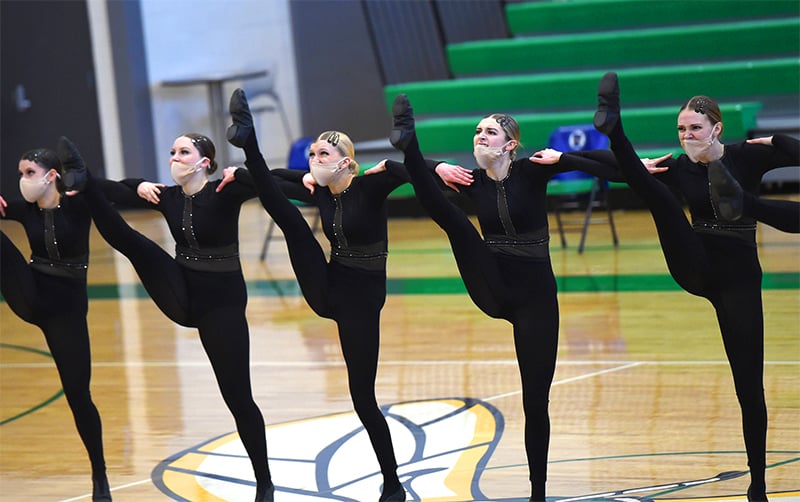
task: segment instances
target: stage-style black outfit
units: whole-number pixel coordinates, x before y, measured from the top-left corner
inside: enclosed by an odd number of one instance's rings
[[[245,315],[247,294],[238,254],[238,220],[241,204],[253,195],[243,187],[232,186],[219,193],[214,192],[220,181],[209,181],[197,194],[186,196],[179,185],[162,188],[159,203],[155,205],[140,198],[135,191],[141,180],[125,180],[121,182],[89,179],[85,193],[97,228],[106,241],[130,260],[150,296],[165,315],[182,326],[197,328],[201,342],[211,362],[223,399],[234,417],[239,435],[253,466],[257,483],[257,495],[264,493],[271,485],[263,417],[252,396],[249,353],[249,330]],[[155,243],[130,227],[109,202],[122,206],[156,209],[164,215],[176,244],[174,258]]]
[[[769,199],[764,199],[749,193],[744,193],[743,202],[743,215],[748,216],[782,231],[789,233],[800,233],[800,203],[793,201]]]
[[[512,324],[516,354],[520,370],[525,418],[525,443],[532,487],[531,500],[544,500],[550,431],[548,406],[550,389],[556,365],[559,319],[556,284],[549,255],[549,235],[546,202],[547,183],[554,174],[579,168],[591,174],[615,180],[614,169],[576,153],[564,154],[557,165],[543,166],[526,159],[512,161],[506,178],[498,182],[490,178],[483,169],[472,170],[473,181],[471,185],[458,187],[474,203],[482,236],[470,221],[467,214],[447,199],[430,169],[430,161],[424,160],[415,136],[405,149],[405,165],[410,175],[419,201],[433,219],[447,234],[463,281],[472,300],[485,313],[491,317],[506,320]]]
[[[748,495],[764,493],[767,420],[767,412],[763,388],[764,332],[761,290],[762,272],[758,258],[756,240],[756,219],[746,214],[737,221],[725,221],[717,217],[711,201],[707,165],[694,163],[684,154],[660,164],[670,167],[668,171],[653,176],[646,170],[624,132],[620,118],[609,134],[612,149],[620,169],[631,187],[647,205],[653,216],[667,265],[673,278],[686,292],[708,299],[715,309],[725,349],[732,371],[737,397],[742,411],[744,438],[751,475],[751,490]],[[780,167],[800,165],[800,142],[788,136],[778,134],[773,137],[773,146],[743,143],[725,145],[721,161],[745,191],[753,196],[757,196],[762,176],[769,170]],[[691,223],[687,220],[681,203],[673,194],[670,187],[684,197],[691,215]],[[780,228],[780,224],[773,220],[772,225]]]
[[[284,169],[269,170],[252,134],[244,148],[248,170],[236,170],[236,179],[246,184],[254,183],[263,206],[284,233],[292,266],[305,299],[313,311],[321,317],[334,320],[337,324],[348,375],[348,384],[354,408],[370,439],[384,478],[384,495],[392,494],[401,488],[397,473],[397,464],[387,423],[378,406],[375,394],[380,332],[380,313],[386,299],[387,220],[386,199],[390,192],[408,180],[405,171],[391,168],[383,173],[353,178],[350,186],[341,193],[333,195],[327,187],[317,186],[312,196],[302,184],[302,176],[307,172]],[[314,204],[319,208],[323,230],[331,245],[330,262],[299,210],[286,196]]]
[[[82,196],[70,197],[62,196],[58,207],[50,209],[40,209],[37,204],[23,201],[10,201],[5,209],[7,219],[20,222],[24,227],[32,253],[30,264],[6,235],[0,231],[0,291],[13,312],[26,322],[36,325],[42,330],[56,365],[66,398],[72,412],[78,432],[89,455],[93,478],[105,480],[106,472],[103,449],[101,420],[90,393],[91,362],[89,333],[86,316],[88,311],[87,278],[91,216]]]

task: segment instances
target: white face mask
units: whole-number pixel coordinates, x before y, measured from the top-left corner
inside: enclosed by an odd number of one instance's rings
[[[20,192],[25,200],[30,203],[36,202],[38,200],[45,194],[50,184],[47,174],[38,179],[20,178],[19,183]]]
[[[182,186],[186,184],[196,173],[200,172],[204,169],[198,165],[205,161],[205,156],[192,165],[174,161],[170,164],[171,175],[176,184]]]
[[[498,166],[499,161],[505,160],[509,152],[505,148],[509,145],[510,140],[500,147],[491,147],[477,143],[474,147],[474,156],[478,165],[482,169],[487,170]]]
[[[350,170],[339,165],[347,158],[335,162],[325,163],[311,162],[310,167],[311,174],[318,185],[324,187],[335,183],[344,177],[350,174]]]
[[[690,160],[695,163],[702,161],[711,161],[712,149],[714,142],[718,139],[713,135],[717,129],[715,124],[707,138],[699,140],[693,139],[687,139],[683,140],[683,147]]]

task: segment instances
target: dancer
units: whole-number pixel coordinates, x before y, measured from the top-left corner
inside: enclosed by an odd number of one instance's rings
[[[177,185],[168,187],[136,180],[113,181],[89,179],[84,192],[97,228],[106,241],[130,260],[150,296],[165,315],[181,326],[197,328],[204,349],[209,358],[223,398],[235,420],[238,433],[254,469],[257,502],[274,500],[274,489],[268,464],[264,419],[252,396],[249,360],[249,332],[245,314],[247,294],[238,254],[238,219],[241,203],[253,197],[250,191],[233,187],[220,194],[214,190],[220,181],[208,181],[208,175],[216,171],[215,148],[209,137],[190,132],[175,139],[171,152],[171,173]],[[164,215],[176,244],[176,257],[172,257],[157,244],[131,228],[108,201],[121,205],[156,209]],[[71,144],[73,162],[82,162],[76,148]]]
[[[800,142],[786,135],[774,135],[770,141],[772,146],[744,143],[724,146],[719,139],[723,129],[721,113],[716,102],[705,96],[693,97],[682,107],[678,116],[678,132],[686,154],[664,162],[670,170],[656,176],[649,174],[640,161],[632,145],[625,135],[620,114],[619,86],[616,73],[609,72],[599,81],[598,106],[594,119],[595,127],[610,138],[612,151],[631,188],[644,200],[652,214],[667,264],[673,278],[689,293],[709,300],[715,309],[742,414],[744,439],[751,479],[747,492],[748,501],[767,501],[765,480],[767,415],[763,386],[764,339],[761,288],[762,274],[755,241],[755,222],[752,217],[742,216],[736,221],[724,220],[719,213],[719,193],[716,204],[712,204],[709,183],[720,183],[720,172],[729,172],[747,193],[756,194],[763,174],[772,168],[800,165]],[[687,201],[693,222],[687,220],[681,205],[666,184],[680,191]]]
[[[557,166],[544,168],[526,159],[515,159],[520,137],[519,124],[506,114],[490,114],[478,122],[473,140],[475,157],[480,169],[470,172],[447,165],[437,165],[436,170],[447,184],[460,183],[460,190],[474,202],[483,238],[464,212],[447,199],[429,169],[430,162],[423,158],[416,136],[412,109],[405,94],[399,94],[393,104],[394,124],[390,139],[395,148],[405,153],[405,164],[420,202],[432,218],[447,234],[461,275],[469,295],[477,306],[490,317],[506,320],[512,324],[516,353],[521,376],[523,405],[525,414],[525,441],[531,486],[530,501],[544,501],[550,431],[548,406],[550,389],[556,364],[559,318],[556,285],[549,254],[549,236],[546,207],[546,185],[554,173],[578,169],[609,179],[617,179],[613,168],[582,156],[581,152],[562,154]]]
[[[92,501],[111,501],[103,449],[101,419],[90,393],[91,364],[90,343],[86,316],[88,312],[87,277],[91,215],[82,197],[66,197],[67,186],[63,179],[81,177],[83,173],[67,172],[54,151],[42,148],[25,152],[19,161],[20,187],[24,200],[6,202],[0,195],[0,217],[20,222],[24,227],[32,254],[29,264],[7,235],[0,231],[0,291],[13,312],[23,320],[41,328],[54,360],[63,389],[80,437],[88,454],[92,471]],[[63,150],[63,138],[58,145],[59,155]]]
[[[329,263],[320,245],[300,212],[284,194],[260,152],[249,107],[244,92],[238,88],[231,97],[230,108],[233,124],[228,131],[229,142],[245,151],[246,163],[264,207],[284,233],[292,265],[304,297],[314,312],[321,317],[334,320],[337,324],[348,376],[348,385],[355,410],[369,437],[384,479],[379,501],[404,502],[406,494],[397,474],[397,465],[388,425],[377,404],[375,389],[379,348],[380,313],[386,298],[387,221],[386,199],[390,192],[409,180],[402,169],[389,169],[387,173],[357,177],[358,165],[354,158],[353,144],[346,134],[336,131],[324,131],[310,147],[310,175],[315,185],[311,201],[319,207],[323,230],[331,245],[331,258]]]

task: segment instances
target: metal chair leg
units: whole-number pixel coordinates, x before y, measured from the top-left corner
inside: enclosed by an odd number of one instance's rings
[[[275,224],[274,220],[270,219],[268,227],[262,247],[259,259],[261,261],[265,261],[268,249],[269,244],[272,238],[274,232]]]
[[[578,249],[578,253],[581,254],[584,249],[586,237],[588,232],[588,228],[591,222],[592,213],[600,186],[600,180],[596,178],[593,183],[589,198],[587,204],[580,243]]]

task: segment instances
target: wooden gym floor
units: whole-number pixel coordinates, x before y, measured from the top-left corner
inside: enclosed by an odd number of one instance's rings
[[[569,500],[743,500],[748,481],[739,411],[713,311],[707,302],[681,291],[668,275],[650,216],[643,211],[616,211],[620,247],[613,248],[607,224],[591,225],[585,253],[577,254],[578,233],[568,233],[569,249],[561,250],[552,220],[552,262],[558,279],[561,319],[558,365],[551,394],[551,434],[548,497]],[[523,445],[520,388],[509,324],[485,317],[466,297],[444,234],[428,219],[390,219],[389,294],[383,313],[377,396],[390,420],[402,478],[410,481],[409,500],[525,500],[529,488]],[[172,325],[146,296],[126,258],[111,250],[93,229],[90,271],[90,327],[94,365],[91,391],[102,416],[109,478],[116,501],[185,500],[253,500],[252,473],[195,331]],[[281,235],[271,243],[266,262],[257,260],[268,219],[256,202],[246,203],[240,220],[242,262],[250,293],[251,365],[254,394],[267,422],[270,463],[278,489],[276,500],[377,500],[379,488],[374,457],[352,413],[335,325],[314,315],[299,294]],[[0,316],[0,500],[90,500],[89,466],[40,331],[17,319],[2,302]],[[764,276],[765,332],[765,388],[770,418],[767,481],[772,500],[800,499],[800,238],[760,225],[758,241]],[[173,244],[158,214],[125,213],[132,225],[169,249]],[[4,221],[1,228],[28,254],[20,225]]]

